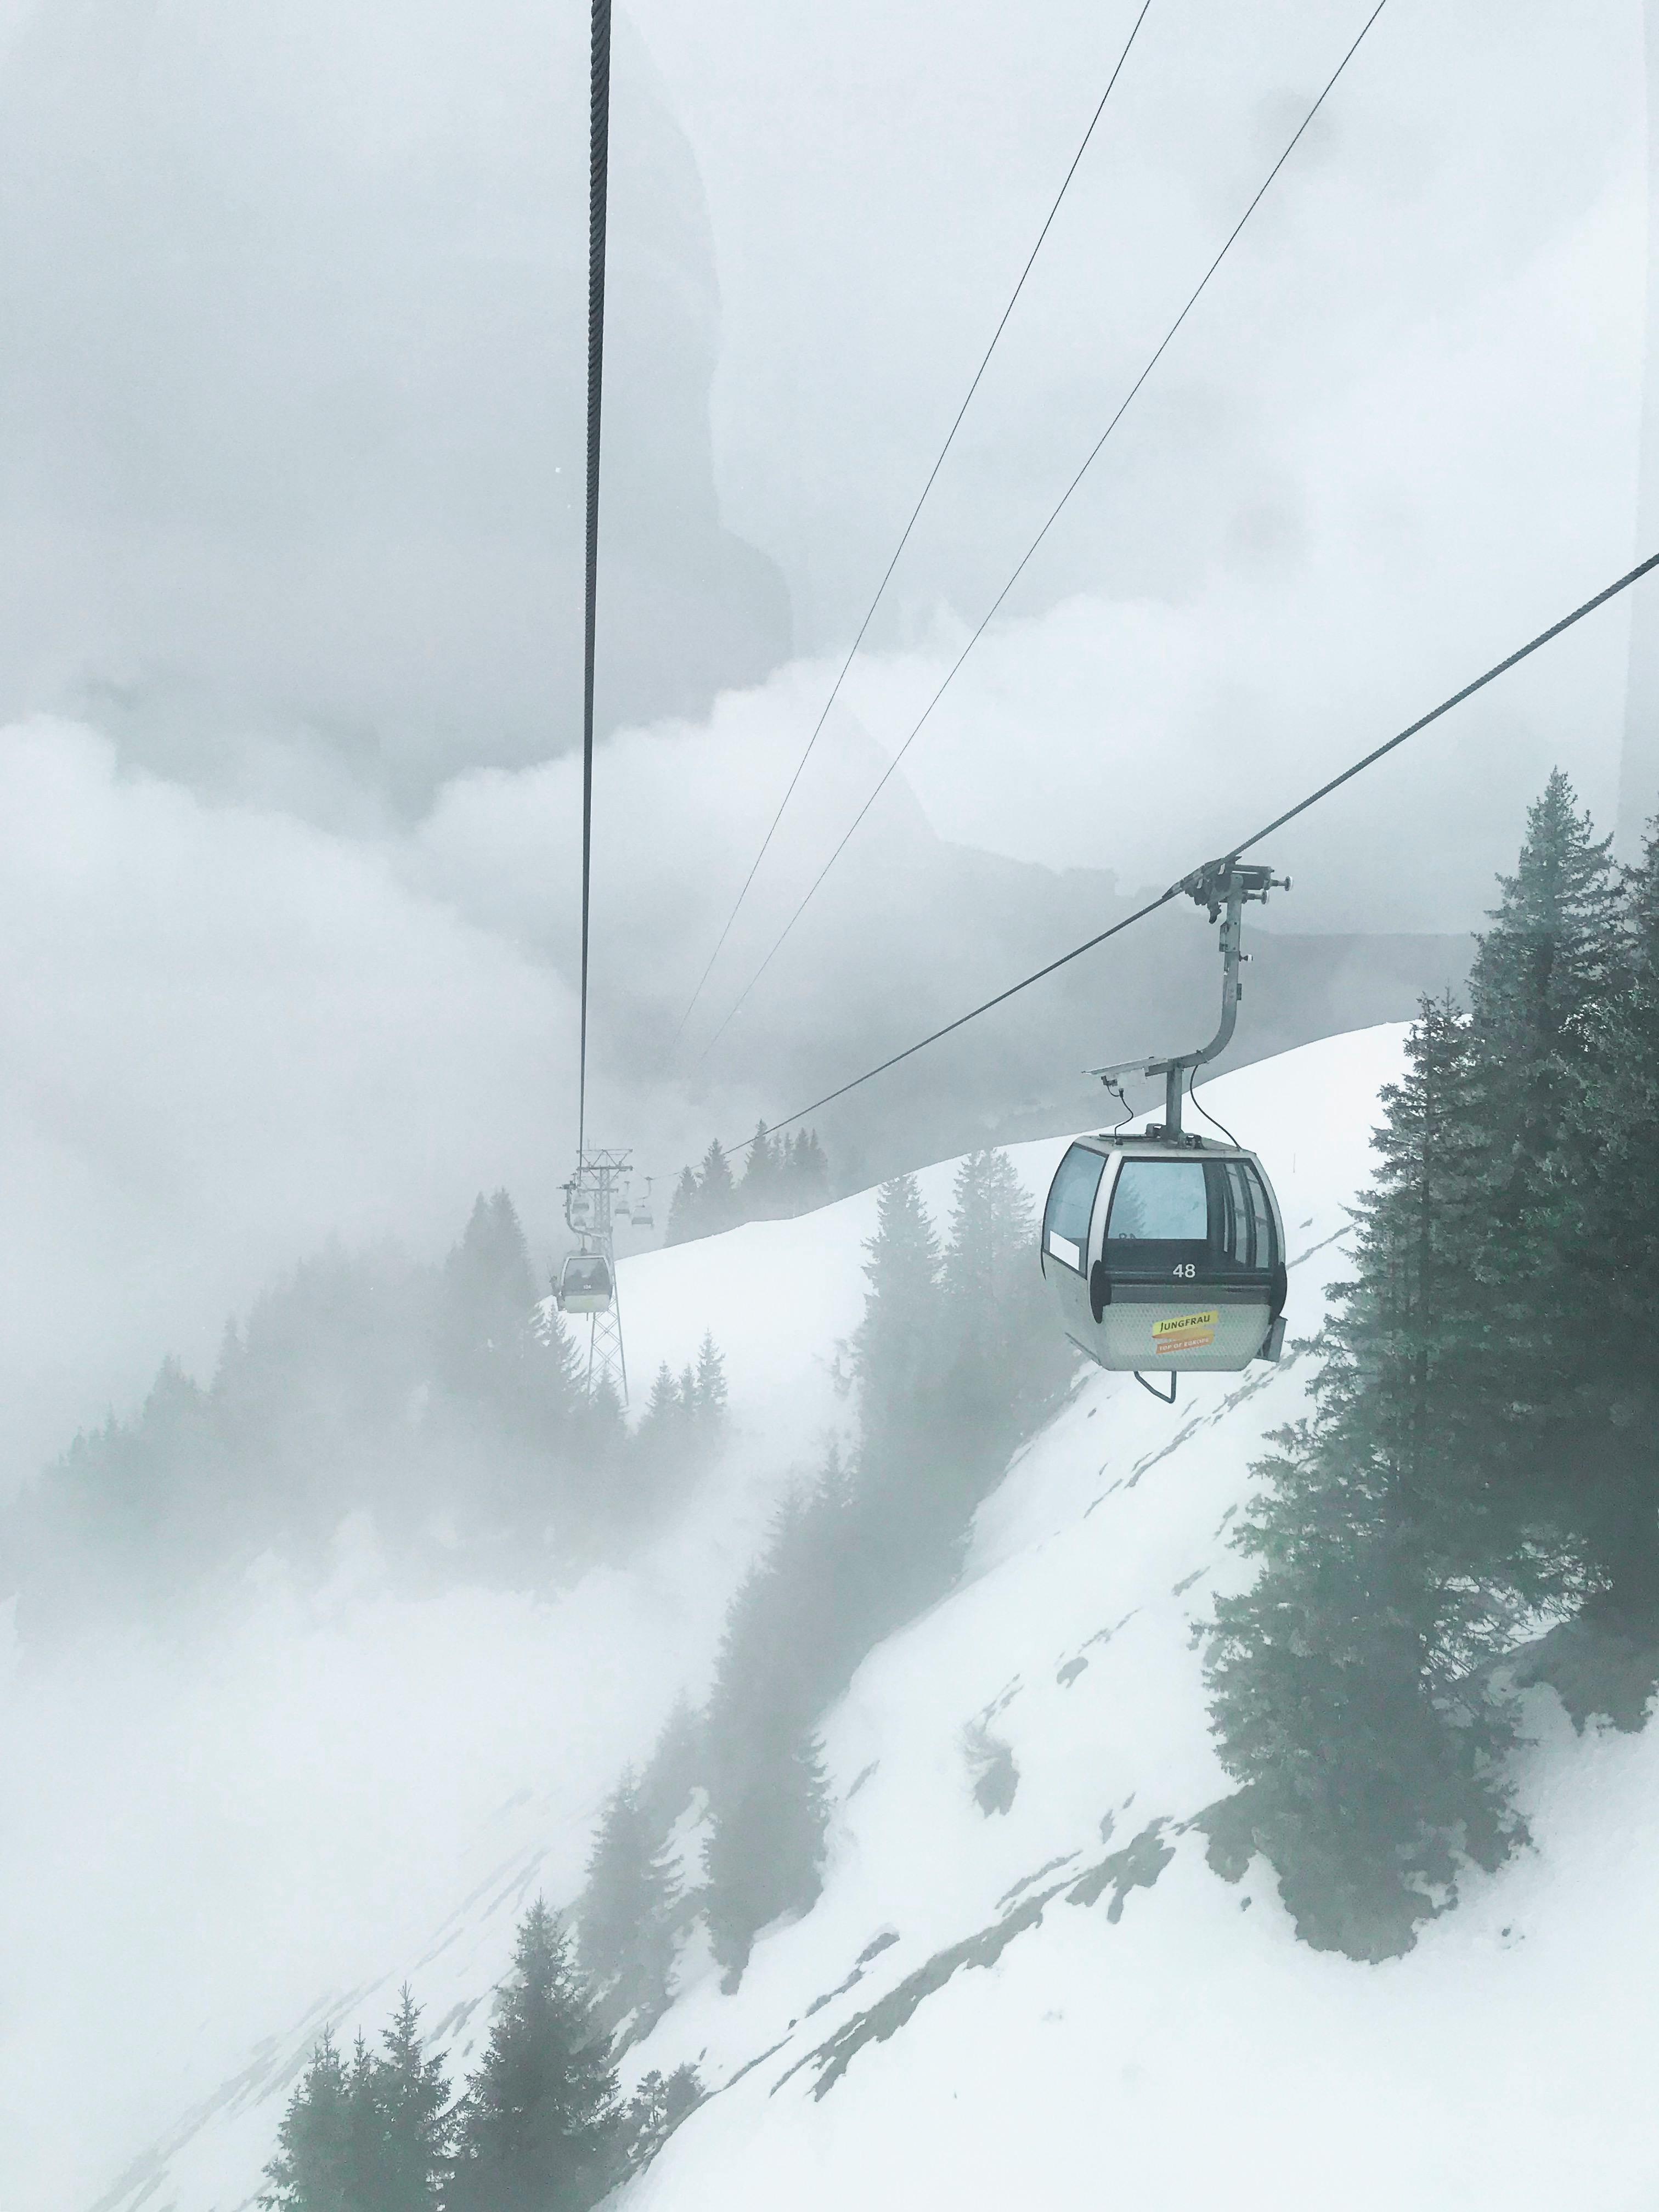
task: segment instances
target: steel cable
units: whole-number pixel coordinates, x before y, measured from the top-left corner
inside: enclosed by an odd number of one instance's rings
[[[579,1162],[585,1148],[586,1086],[588,1027],[597,577],[608,187],[608,139],[611,31],[611,0],[592,0],[591,59],[586,537],[579,1082]]]
[[[1152,3],[1145,0],[1037,237],[877,588],[705,966],[677,1026],[672,1045],[677,1046],[723,948],[853,664],[937,478],[1078,169]]]
[[[968,640],[921,714],[739,995],[705,1045],[698,1063],[710,1052],[762,978],[921,731],[1176,335],[1387,4],[1387,0],[1376,0],[1376,4],[1182,309],[1008,579]]]
[[[1394,735],[1225,851],[1224,860],[1234,859],[1305,812],[1626,590],[1659,567],[1656,551]],[[1108,941],[1121,934],[1182,895],[1191,876],[1182,879],[1116,922],[915,1042],[771,1126],[771,1133],[797,1123],[946,1037]],[[729,1152],[739,1152],[755,1141],[751,1136],[723,1147]]]

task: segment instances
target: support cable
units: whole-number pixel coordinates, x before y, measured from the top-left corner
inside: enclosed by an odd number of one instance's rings
[[[592,0],[591,59],[586,543],[579,1084],[579,1162],[584,1152],[588,1027],[592,796],[594,751],[594,690],[598,565],[600,447],[608,190],[608,142],[611,31],[611,0]]]
[[[1654,553],[1395,734],[1231,847],[1219,861],[1207,866],[1223,866],[1304,813],[1629,588],[1659,567],[1659,552]],[[1112,939],[1118,937],[1182,895],[1200,870],[1182,879],[1126,916],[924,1037],[771,1126],[770,1133],[791,1127],[946,1037]],[[752,1136],[723,1147],[730,1154],[740,1152],[756,1141]]]
[[[866,611],[707,963],[677,1027],[672,1045],[677,1046],[723,948],[853,664],[1021,294],[1153,1],[1145,0],[1046,218]]]
[[[699,1056],[700,1065],[751,994],[934,711],[1176,335],[1387,4],[1387,0],[1377,3],[1218,252],[993,603],[978,624],[829,858]]]

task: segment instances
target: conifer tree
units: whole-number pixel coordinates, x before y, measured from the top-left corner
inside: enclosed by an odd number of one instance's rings
[[[675,1490],[683,1490],[700,1455],[695,1412],[687,1401],[681,1382],[663,1361],[659,1366],[642,1414],[630,1442],[635,1465],[631,1492],[636,1508],[643,1510]]]
[[[1032,1202],[1005,1151],[981,1151],[963,1159],[956,1176],[951,1228],[942,1265],[943,1322],[951,1352],[950,1392],[953,1419],[959,1425],[981,1431],[987,1423],[998,1437],[1016,1433],[1035,1409],[1045,1404],[1070,1372],[1071,1362],[1053,1328],[1040,1274],[1030,1262],[1036,1239]]]
[[[1358,1207],[1355,1278],[1334,1291],[1313,1419],[1279,1434],[1274,1455],[1255,1470],[1266,1483],[1236,1542],[1261,1568],[1250,1591],[1218,1602],[1206,1669],[1222,1762],[1244,1789],[1208,1820],[1218,1861],[1239,1865],[1255,1848],[1270,1858],[1300,1932],[1316,1945],[1377,1957],[1406,1948],[1431,1906],[1424,1884],[1453,1882],[1460,1850],[1491,1867],[1505,1855],[1517,1832],[1498,1762],[1509,1738],[1504,1719],[1469,1683],[1476,1662],[1503,1649],[1515,1628],[1516,1605],[1545,1595],[1516,1515],[1495,1509],[1478,1448],[1487,1407],[1479,1378],[1489,1345],[1485,1288],[1472,1263],[1486,1188],[1469,1028],[1449,1003],[1425,1002],[1409,1040],[1407,1078],[1384,1091],[1377,1176]]]
[[[725,1421],[727,1407],[727,1389],[723,1359],[710,1331],[706,1331],[701,1343],[691,1393],[691,1409],[697,1423],[706,1431],[717,1431]]]
[[[625,2109],[623,2152],[629,2169],[636,2172],[649,2163],[680,2123],[702,2101],[704,2091],[694,2064],[683,2063],[666,2077],[654,2069],[645,2075]]]
[[[734,1225],[740,1218],[735,1187],[728,1159],[718,1139],[711,1140],[699,1171],[697,1214],[702,1235],[715,1234]]]
[[[500,1991],[488,2050],[462,2100],[446,2212],[583,2212],[607,2189],[619,2117],[609,2040],[571,1966],[567,1938],[552,1912],[539,1898],[519,1927],[512,1972]]]
[[[449,2086],[441,2058],[425,2056],[419,2031],[420,2011],[406,1983],[400,1990],[398,2008],[383,2036],[383,2053],[372,2065],[372,2094],[377,2114],[377,2145],[373,2186],[365,2212],[431,2212],[447,2171],[453,2131]]]
[[[586,1401],[584,1413],[586,1431],[586,1448],[590,1457],[601,1463],[619,1455],[627,1436],[626,1418],[615,1382],[609,1373],[603,1374]]]
[[[277,2151],[265,2170],[265,2186],[258,2202],[270,2212],[375,2212],[372,2203],[377,2120],[374,2101],[372,2063],[360,2037],[351,2061],[345,2060],[325,2030],[292,2097],[278,2130]]]
[[[764,1120],[758,1121],[738,1192],[738,1207],[742,1220],[750,1221],[770,1218],[778,1206],[780,1169]]]
[[[684,1693],[677,1700],[661,1729],[640,1783],[640,1799],[646,1816],[659,1832],[665,1835],[691,1800],[692,1793],[702,1778],[705,1762],[703,1728]]]
[[[446,1261],[443,1277],[443,1348],[451,1359],[465,1364],[483,1351],[516,1353],[522,1346],[537,1295],[523,1231],[508,1194],[500,1188],[489,1198],[478,1195],[464,1235]]]
[[[864,1315],[852,1343],[854,1370],[860,1383],[866,1441],[878,1445],[924,1419],[941,1352],[939,1309],[939,1245],[915,1176],[908,1174],[884,1185],[878,1194],[877,1233],[865,1244],[866,1290]]]
[[[1659,1383],[1653,1360],[1634,1352],[1659,1340],[1659,821],[1650,826],[1640,865],[1626,872],[1623,924],[1614,988],[1589,1025],[1588,1066],[1567,1114],[1557,1189],[1548,1194],[1544,1235],[1559,1264],[1550,1275],[1558,1294],[1552,1370],[1571,1385],[1573,1415],[1553,1457],[1559,1486],[1554,1506],[1593,1593],[1593,1613],[1650,1642],[1659,1641]]]
[[[579,1955],[582,1971],[598,1994],[601,2015],[612,2027],[632,2015],[634,2039],[647,2031],[668,2004],[668,1980],[673,1963],[678,1878],[665,1852],[667,1826],[653,1812],[630,1767],[605,1805],[588,1865],[586,1885],[577,1911]]]
[[[1563,1114],[1575,1095],[1598,1009],[1604,1005],[1617,972],[1620,946],[1619,894],[1608,839],[1596,840],[1589,814],[1577,812],[1572,785],[1558,769],[1529,814],[1516,875],[1499,878],[1501,901],[1479,946],[1471,974],[1472,1017],[1486,1082],[1485,1118],[1495,1148],[1498,1191],[1524,1203],[1528,1182],[1559,1145]]]
[[[259,2202],[274,2212],[434,2212],[446,2174],[451,2128],[447,2085],[440,2060],[423,2057],[418,2030],[419,2013],[405,1984],[396,2014],[384,2035],[384,2055],[374,2054],[360,2033],[348,2061],[325,2033],[292,2097],[279,2130],[277,2153],[265,2171],[266,2189]]]
[[[828,1820],[828,1791],[818,1745],[802,1734],[786,1742],[757,1743],[750,1758],[737,1762],[711,1798],[711,1822],[705,1852],[705,1908],[714,1956],[725,1970],[723,1987],[735,1990],[747,1966],[757,1934],[783,1913],[808,1911],[821,1892],[824,1838]]]
[[[548,1460],[560,1451],[580,1401],[577,1354],[561,1316],[539,1312],[526,1241],[515,1210],[505,1189],[477,1200],[465,1235],[445,1264],[438,1302],[436,1370],[460,1405],[446,1416],[441,1405],[435,1419],[439,1436],[477,1439],[482,1416],[491,1433],[490,1485],[474,1498],[486,1519],[514,1521],[521,1513],[527,1496],[538,1501],[544,1496]]]
[[[672,1197],[665,1237],[665,1245],[673,1245],[693,1240],[702,1233],[699,1220],[699,1186],[695,1170],[689,1165],[684,1169]]]
[[[540,1407],[544,1427],[550,1431],[565,1423],[574,1413],[582,1396],[582,1356],[562,1313],[551,1309],[538,1322],[539,1348],[530,1363],[530,1377]]]
[[[1558,769],[1531,810],[1516,875],[1500,879],[1501,901],[1480,945],[1471,977],[1475,1119],[1486,1149],[1480,1209],[1472,1228],[1486,1326],[1465,1431],[1490,1483],[1494,1516],[1506,1523],[1509,1548],[1547,1552],[1563,1589],[1571,1581],[1574,1498],[1586,1426],[1582,1379],[1565,1356],[1588,1285],[1573,1279],[1562,1216],[1564,1191],[1575,1182],[1587,1086],[1595,1078],[1596,1038],[1607,1036],[1622,969],[1618,890],[1607,840],[1597,840],[1565,777]]]
[[[827,1203],[830,1196],[829,1162],[814,1128],[799,1131],[789,1147],[788,1158],[789,1212],[796,1215],[810,1212]]]
[[[639,1427],[642,1440],[662,1441],[672,1436],[680,1426],[679,1417],[684,1410],[679,1387],[665,1360],[659,1363]]]
[[[811,1721],[846,1681],[870,1639],[869,1588],[851,1487],[833,1450],[814,1489],[791,1498],[776,1517],[765,1555],[744,1582],[729,1607],[705,1720],[700,1765],[708,1793],[709,1837],[705,1848],[702,1902],[716,1955],[733,1986],[744,1967],[754,1933],[782,1911],[807,1910],[818,1893],[826,1810],[822,1771],[811,1741]]]
[[[365,2212],[380,2212],[380,2196],[386,2173],[385,2115],[379,2066],[360,2028],[356,2034],[347,2075],[349,2107],[350,2162],[356,2197]]]

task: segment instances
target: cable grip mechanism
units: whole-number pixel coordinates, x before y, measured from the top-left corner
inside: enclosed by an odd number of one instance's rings
[[[1220,922],[1219,944],[1223,963],[1222,1006],[1218,1029],[1206,1047],[1182,1054],[1163,1058],[1149,1057],[1088,1071],[1112,1089],[1115,1079],[1132,1073],[1166,1079],[1165,1123],[1147,1132],[1172,1143],[1197,1143],[1183,1137],[1182,1123],[1182,1091],[1187,1073],[1216,1058],[1231,1040],[1242,991],[1240,968],[1247,958],[1241,948],[1243,909],[1249,902],[1265,902],[1273,889],[1291,890],[1291,878],[1276,878],[1267,865],[1242,862],[1235,854],[1209,862],[1170,888],[1169,897],[1184,894],[1206,910],[1211,923]]]

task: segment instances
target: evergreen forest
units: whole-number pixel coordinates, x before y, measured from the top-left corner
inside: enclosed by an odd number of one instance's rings
[[[1639,1728],[1659,1676],[1659,823],[1636,867],[1620,869],[1559,772],[1529,811],[1520,859],[1479,942],[1465,1007],[1449,994],[1420,1006],[1402,1079],[1383,1094],[1375,1176],[1355,1215],[1351,1271],[1316,1340],[1312,1413],[1279,1434],[1236,1543],[1258,1572],[1248,1592],[1219,1601],[1206,1640],[1207,1678],[1219,1750],[1239,1790],[1206,1814],[1212,1864],[1236,1876],[1257,1850],[1272,1863],[1300,1933],[1312,1943],[1373,1959],[1407,1948],[1422,1921],[1451,1904],[1467,1868],[1495,1869],[1528,1839],[1510,1771],[1518,1690],[1548,1680],[1581,1727],[1591,1713]]]
[[[1217,1747],[1234,1790],[1197,1817],[1213,1869],[1229,1880],[1265,1858],[1303,1939],[1360,1960],[1398,1956],[1476,1870],[1495,1871],[1528,1842],[1513,1774],[1522,1692],[1547,1681],[1576,1721],[1643,1726],[1659,1668],[1659,824],[1635,867],[1620,867],[1559,773],[1529,811],[1520,854],[1478,943],[1466,994],[1424,1000],[1374,1135],[1376,1170],[1352,1212],[1348,1270],[1317,1333],[1291,1348],[1312,1374],[1308,1413],[1275,1435],[1232,1541],[1247,1573],[1197,1631]],[[464,2085],[425,2051],[407,1989],[376,2047],[319,2043],[293,2093],[266,2178],[268,2212],[580,2212],[650,2157],[703,2094],[690,2069],[620,2094],[617,2065],[672,2003],[677,1958],[696,1936],[733,1991],[764,1928],[811,1911],[821,1887],[830,1801],[817,1728],[866,1655],[952,1587],[975,1510],[1066,1396],[1076,1371],[1032,1264],[1033,1206],[1005,1152],[964,1158],[941,1224],[911,1175],[883,1186],[865,1256],[864,1310],[835,1368],[857,1421],[793,1490],[728,1607],[707,1698],[675,1708],[645,1766],[618,1773],[595,1825],[584,1884],[566,1922],[539,1901],[525,1917],[485,2049]],[[593,1546],[657,1509],[723,1432],[726,1379],[712,1339],[682,1374],[659,1370],[637,1424],[579,1389],[574,1346],[537,1304],[522,1234],[505,1193],[483,1200],[447,1263],[425,1273],[389,1256],[319,1261],[230,1332],[210,1387],[167,1367],[138,1419],[82,1437],[6,1533],[29,1559],[47,1525],[82,1528],[94,1561],[110,1525],[165,1578],[254,1540],[246,1499],[277,1499],[289,1540],[320,1548],[343,1505],[331,1437],[378,1437],[355,1478],[371,1507],[387,1485],[451,1514],[467,1489],[466,1544],[481,1561],[564,1517]],[[738,1210],[758,1160],[780,1212],[781,1163],[803,1155],[759,1132],[743,1185],[716,1147],[682,1194],[678,1235],[710,1191]],[[582,1476],[604,1462],[611,1527],[581,1520]],[[978,1802],[989,1816],[1009,1802],[988,1741]],[[46,1620],[58,1599],[40,1569],[24,1595]]]
[[[568,1937],[556,1916],[538,1899],[518,1927],[512,1968],[499,1990],[487,2047],[471,2076],[456,2094],[439,2058],[423,2051],[417,2008],[406,1985],[377,2051],[360,2038],[347,2056],[326,2033],[314,2049],[287,2106],[259,2201],[265,2212],[586,2212],[628,2173],[643,2166],[702,2097],[694,2069],[646,2077],[630,2099],[620,2096],[610,2041],[571,1960]]]
[[[857,1443],[829,1448],[817,1474],[791,1496],[727,1612],[710,1694],[702,1711],[677,1711],[643,1773],[624,1772],[602,1814],[576,1917],[580,1954],[604,2017],[629,2040],[646,2033],[667,2006],[675,1950],[701,1920],[728,1990],[740,1983],[757,1932],[781,1915],[807,1911],[819,1893],[829,1802],[814,1725],[874,1645],[946,1592],[955,1579],[974,1510],[1003,1474],[1012,1450],[1044,1423],[1071,1383],[1074,1358],[1055,1330],[1030,1254],[1035,1234],[1031,1202],[1005,1152],[984,1150],[959,1165],[945,1234],[931,1220],[915,1176],[902,1176],[880,1189],[875,1232],[866,1244],[865,1314],[841,1352],[842,1383],[858,1408]],[[670,1833],[689,1819],[702,1851],[689,1887],[682,1887]]]
[[[684,1168],[672,1198],[665,1241],[672,1245],[716,1234],[745,1222],[794,1217],[827,1204],[831,1195],[829,1161],[814,1129],[772,1133],[763,1121],[743,1150],[746,1156],[741,1174],[734,1174],[731,1160],[718,1140],[712,1140],[699,1166]]]
[[[342,1522],[364,1514],[393,1579],[411,1592],[455,1584],[550,1588],[598,1557],[616,1556],[682,1504],[719,1444],[725,1420],[724,1362],[711,1337],[682,1373],[657,1376],[642,1416],[630,1426],[613,1389],[586,1389],[584,1327],[544,1304],[514,1205],[503,1189],[477,1199],[460,1239],[440,1266],[419,1263],[391,1246],[354,1254],[337,1246],[304,1264],[226,1329],[211,1379],[200,1384],[169,1358],[137,1413],[87,1433],[0,1514],[0,1587],[17,1594],[19,1632],[35,1650],[69,1638],[87,1623],[171,1617],[270,1552],[301,1582],[322,1580]]]
[[[459,2091],[421,2050],[413,2002],[405,1990],[380,2051],[320,2042],[291,2098],[262,2202],[274,2212],[578,2212],[647,2160],[703,2094],[693,2071],[646,2075],[630,2099],[617,2093],[616,2063],[667,2009],[677,1953],[701,1921],[728,1989],[740,1981],[757,1933],[781,1914],[808,1911],[819,1891],[829,1802],[813,1725],[870,1649],[951,1585],[975,1508],[1068,1388],[1073,1360],[1055,1338],[1029,1256],[1034,1229],[1030,1201],[1005,1154],[984,1151],[961,1164],[943,1237],[909,1176],[884,1188],[866,1255],[865,1315],[842,1352],[841,1382],[859,1412],[857,1447],[831,1449],[779,1515],[764,1552],[732,1601],[707,1705],[675,1708],[643,1772],[623,1771],[602,1808],[570,1931],[540,1902],[524,1920],[483,2058]],[[711,1344],[688,1376],[658,1375],[642,1425],[719,1425],[725,1404],[719,1357]]]

